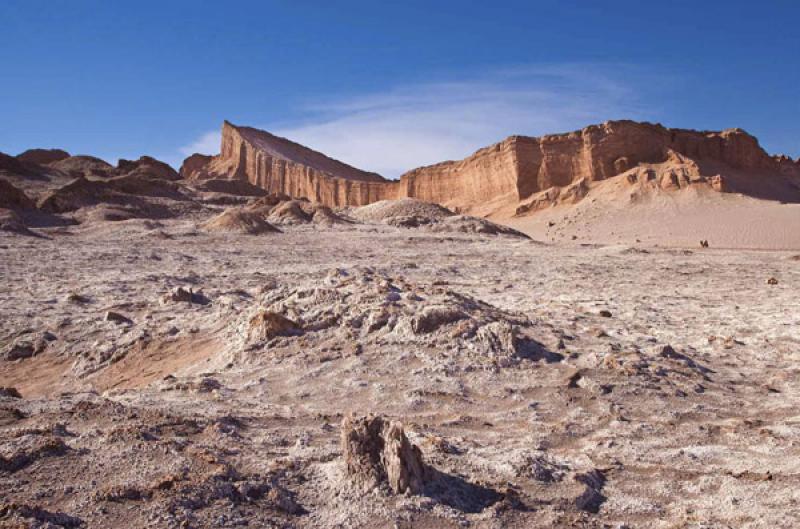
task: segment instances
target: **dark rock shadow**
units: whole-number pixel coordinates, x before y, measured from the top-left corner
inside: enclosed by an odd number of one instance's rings
[[[430,473],[429,481],[425,486],[423,494],[437,501],[463,513],[479,513],[488,507],[503,499],[504,495],[490,488],[472,483],[459,476],[445,473],[427,466],[426,471]]]
[[[72,226],[78,224],[74,219],[36,210],[19,211],[20,216],[24,221],[26,226],[30,228],[48,228]]]
[[[39,507],[22,504],[11,503],[0,506],[0,523],[4,520],[12,521],[22,519],[32,521],[30,527],[49,527],[78,528],[85,525],[83,520],[77,517],[61,512],[52,512]],[[16,526],[10,523],[9,527]]]
[[[517,353],[519,357],[533,361],[544,361],[547,363],[557,363],[563,361],[565,357],[559,353],[551,351],[541,343],[528,337],[521,336],[517,338]]]
[[[585,490],[575,501],[576,507],[581,510],[592,513],[598,513],[602,505],[607,499],[602,493],[606,480],[604,473],[598,470],[593,470],[583,474],[579,474],[575,476],[575,480],[585,485]]]

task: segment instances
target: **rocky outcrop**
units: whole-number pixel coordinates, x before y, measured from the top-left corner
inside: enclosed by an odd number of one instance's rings
[[[186,158],[183,162],[179,171],[181,177],[185,179],[200,179],[208,177],[207,168],[213,159],[213,156],[196,153]]]
[[[0,208],[15,209],[31,209],[35,208],[34,202],[22,191],[0,177]]]
[[[378,175],[360,170],[286,139],[253,128],[236,126],[226,121],[222,129],[221,153],[204,164],[200,156],[194,155],[184,162],[183,177],[190,179],[216,177],[245,180],[272,193],[307,198],[331,206],[361,205],[385,198],[395,198],[389,190],[397,186]]]
[[[386,482],[393,493],[398,494],[406,492],[417,494],[423,490],[426,479],[426,470],[419,448],[409,442],[401,423],[394,421],[387,421],[382,416],[350,417],[343,419],[341,430],[341,443],[347,475],[357,485],[367,489],[374,487]]]
[[[110,164],[101,159],[92,156],[82,155],[73,156],[51,163],[50,167],[58,170],[69,176],[76,177],[84,176],[107,177],[112,176],[115,172],[115,168]]]
[[[43,169],[36,164],[22,161],[13,156],[0,152],[0,175],[30,177],[40,177]]]
[[[17,159],[24,162],[42,165],[47,165],[70,157],[69,153],[60,149],[41,149],[37,148],[27,150],[16,156]]]
[[[331,206],[358,206],[382,200],[409,197],[441,204],[460,212],[478,210],[485,214],[487,203],[496,209],[509,206],[513,209],[547,191],[547,203],[581,200],[592,184],[648,165],[669,163],[678,159],[682,167],[673,175],[665,168],[658,176],[663,182],[662,188],[680,187],[681,180],[711,183],[716,190],[728,190],[723,183],[725,175],[717,171],[706,175],[701,167],[708,165],[727,171],[751,173],[759,178],[784,177],[800,179],[798,164],[791,159],[769,156],[754,137],[739,129],[714,132],[671,129],[655,124],[626,121],[611,121],[570,133],[537,137],[514,136],[481,150],[461,161],[451,161],[412,170],[396,181],[385,180],[378,175],[359,170],[290,141],[255,129],[223,123],[221,155],[208,159],[195,154],[184,163],[183,177],[220,177],[247,181],[271,192],[306,198]],[[523,210],[537,209],[536,204],[528,204]]]
[[[167,164],[149,156],[143,156],[134,161],[120,159],[117,168],[117,173],[127,175],[138,175],[167,180],[175,181],[181,178],[177,171]]]

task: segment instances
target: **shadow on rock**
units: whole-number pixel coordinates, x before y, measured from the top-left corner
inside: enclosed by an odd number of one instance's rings
[[[490,488],[472,483],[460,476],[445,473],[428,466],[429,480],[424,489],[423,494],[439,502],[464,513],[478,513],[503,499],[504,495]]]
[[[565,357],[561,354],[550,350],[541,343],[528,337],[519,337],[517,347],[518,355],[522,358],[534,361],[544,361],[547,363],[557,363],[563,361]]]

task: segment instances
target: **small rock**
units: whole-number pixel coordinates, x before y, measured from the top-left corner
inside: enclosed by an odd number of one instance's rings
[[[269,340],[278,336],[294,336],[302,333],[302,330],[297,323],[276,312],[265,310],[260,310],[249,321],[248,339],[251,341]]]
[[[209,303],[211,301],[201,292],[194,292],[191,288],[187,290],[181,287],[177,287],[170,292],[165,301],[190,303],[191,304],[199,304],[204,305]]]
[[[48,343],[44,338],[40,338],[34,341],[28,340],[17,340],[9,347],[3,355],[4,360],[11,361],[28,358],[38,355],[46,349]]]
[[[83,295],[74,292],[70,292],[66,297],[66,301],[70,303],[81,304],[85,304],[90,302],[89,298]]]
[[[105,321],[110,321],[116,323],[132,324],[134,322],[127,317],[119,313],[112,311],[107,311],[104,318]]]
[[[386,421],[382,416],[370,416],[361,418],[347,417],[343,420],[341,430],[341,441],[347,474],[356,483],[371,488],[384,481],[388,482],[390,488],[396,494],[408,492],[416,494],[422,491],[426,478],[426,471],[419,448],[411,444],[404,432],[402,424],[395,421]]]
[[[608,310],[604,309],[599,311],[599,315],[602,317],[604,317],[608,318],[612,317],[612,313]]]
[[[21,399],[22,397],[18,390],[14,387],[8,387],[2,386],[0,389],[0,397],[6,397],[10,398]]]
[[[290,493],[284,488],[278,485],[271,487],[266,496],[268,501],[280,510],[289,514],[299,514],[303,512],[303,510],[296,502]]]
[[[767,284],[770,285],[776,285],[778,284],[778,280],[776,278],[772,277],[771,277],[767,280]]]

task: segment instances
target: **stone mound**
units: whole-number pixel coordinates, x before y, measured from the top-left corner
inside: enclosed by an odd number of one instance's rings
[[[70,157],[69,153],[60,149],[43,149],[38,148],[27,150],[15,157],[20,161],[42,165],[46,165],[63,160]]]
[[[257,235],[271,233],[281,233],[279,229],[267,222],[262,214],[246,210],[242,208],[230,208],[206,221],[202,226],[206,230],[212,232],[227,232]]]
[[[67,184],[44,195],[39,201],[38,206],[41,210],[54,213],[66,213],[96,206],[111,206],[115,209],[125,210],[130,217],[149,218],[166,218],[174,216],[177,209],[193,209],[198,207],[183,194],[175,183],[142,175],[131,174],[123,176],[98,180],[91,180],[84,177],[79,177]]]
[[[559,360],[555,354],[546,352],[541,345],[530,337],[533,327],[531,321],[523,315],[501,310],[487,303],[442,287],[414,284],[404,278],[386,276],[368,268],[349,271],[338,269],[332,271],[320,285],[309,288],[275,287],[258,299],[253,312],[243,315],[232,332],[243,345],[249,344],[253,318],[263,310],[280,315],[302,329],[305,343],[329,340],[366,347],[389,343],[411,347],[419,357],[437,366],[455,370],[509,367],[523,360]]]
[[[329,207],[319,204],[315,204],[313,207],[312,222],[319,225],[330,226],[337,224],[347,224],[349,221],[337,214]]]
[[[248,204],[247,209],[254,211],[258,211],[266,215],[268,215],[274,207],[286,201],[293,200],[288,195],[276,194],[269,194],[252,201]]]
[[[497,224],[484,219],[469,216],[459,215],[448,217],[430,225],[430,230],[436,232],[453,232],[470,233],[490,235],[500,235],[524,238],[529,239],[528,235],[508,227]]]
[[[530,237],[520,232],[480,218],[456,214],[440,205],[421,201],[414,199],[405,198],[398,200],[389,200],[378,202],[351,210],[350,215],[364,222],[379,222],[392,226],[404,228],[423,228],[436,233],[464,233],[514,236],[524,238]]]
[[[40,200],[38,205],[41,210],[58,213],[74,211],[84,207],[92,206],[104,202],[116,203],[124,200],[112,187],[101,181],[89,180],[84,177],[79,177],[66,185],[47,194]]]
[[[296,323],[280,314],[270,311],[260,310],[251,318],[249,324],[248,341],[255,342],[260,341],[269,340],[278,336],[289,336],[301,334],[302,330]]]
[[[35,208],[35,204],[24,192],[5,180],[0,178],[0,208],[15,209],[31,209]]]
[[[312,216],[301,206],[301,202],[297,200],[290,200],[281,203],[273,207],[270,212],[268,218],[270,222],[283,225],[291,225],[306,224],[311,222]]]
[[[247,206],[248,210],[265,214],[270,222],[281,225],[298,225],[311,223],[326,226],[348,223],[347,220],[333,212],[329,207],[304,200],[292,199],[285,195],[278,195],[270,194],[253,201]]]
[[[351,416],[344,419],[341,426],[341,444],[347,477],[358,486],[371,489],[385,482],[394,494],[410,493],[415,494],[422,492],[426,479],[426,470],[419,448],[409,442],[401,423],[387,420],[380,416],[372,416],[356,418]]]
[[[440,205],[410,198],[406,198],[398,200],[384,200],[353,209],[350,214],[355,218],[362,221],[391,223],[397,221],[392,219],[401,219],[410,218],[415,219],[419,222],[433,221],[454,215],[454,213]]]
[[[143,156],[134,161],[120,159],[116,170],[120,174],[146,176],[152,178],[174,181],[181,179],[180,175],[170,166],[164,162],[148,156]]]
[[[50,164],[50,167],[54,168],[68,175],[76,177],[84,176],[109,177],[115,175],[115,168],[110,164],[101,159],[95,157],[82,155],[65,158]]]
[[[140,217],[140,214],[137,210],[123,205],[107,204],[98,204],[96,205],[82,208],[75,213],[76,220],[81,223],[92,222],[115,222],[128,220]]]
[[[136,169],[130,173],[110,179],[102,183],[118,192],[132,195],[167,198],[175,200],[187,200],[181,191],[179,185],[161,177],[144,172],[140,169]]]

